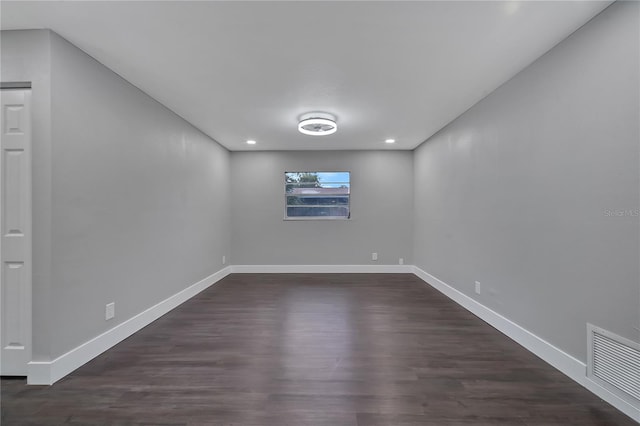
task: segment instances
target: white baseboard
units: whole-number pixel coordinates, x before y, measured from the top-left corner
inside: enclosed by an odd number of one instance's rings
[[[231,267],[226,267],[179,292],[94,338],[51,361],[45,362],[30,362],[28,368],[27,383],[33,385],[51,385],[62,378],[141,329],[231,273]]]
[[[413,270],[414,274],[430,285],[510,338],[599,397],[630,417],[640,424],[640,408],[632,405],[588,378],[586,374],[586,365],[582,362],[515,323],[454,288],[436,277],[414,266]]]
[[[235,265],[231,267],[232,273],[413,273],[413,265]]]
[[[235,265],[224,268],[83,344],[52,361],[46,362],[29,362],[27,384],[38,385],[51,385],[57,381],[102,353],[231,273],[413,273],[427,283],[507,336],[607,402],[636,421],[640,424],[640,409],[610,392],[587,377],[585,364],[510,320],[461,292],[434,276],[413,265]]]

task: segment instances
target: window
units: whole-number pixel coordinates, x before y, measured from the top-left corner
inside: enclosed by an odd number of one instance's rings
[[[348,219],[350,215],[350,172],[285,172],[285,219],[290,220],[319,219]]]

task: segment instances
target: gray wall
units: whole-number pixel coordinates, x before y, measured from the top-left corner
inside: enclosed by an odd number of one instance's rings
[[[2,32],[2,81],[33,81],[34,142],[34,360],[50,360],[220,269],[223,254],[234,264],[397,264],[400,257],[441,279],[585,362],[585,325],[588,321],[639,342],[640,320],[639,227],[639,128],[638,3],[617,3],[411,153],[394,151],[324,152],[228,152],[149,97],[49,31]],[[352,171],[352,219],[347,221],[283,221],[283,173],[288,170]],[[104,322],[104,305],[116,301],[116,320]],[[473,294],[474,280],[482,281],[482,295]],[[378,263],[369,258],[372,251],[380,253]]]
[[[419,147],[415,153],[415,264],[579,359],[586,362],[586,322],[590,322],[638,342],[640,321],[639,229],[639,62],[638,3],[618,2]],[[474,295],[474,280],[481,281],[482,295]]]
[[[46,281],[51,290],[45,294],[48,310],[34,306],[34,361],[55,358],[222,268],[222,256],[230,254],[229,152],[179,117],[55,34],[40,31],[3,34],[3,69],[11,60],[5,61],[5,46],[17,46],[29,57],[49,52],[50,56],[38,65],[50,70],[50,149],[39,152],[50,176],[35,176],[34,206],[44,199],[50,204],[41,228],[35,231],[34,248],[49,252],[50,264],[40,276],[34,276],[34,297],[40,297],[40,285]],[[24,50],[34,34],[46,40],[47,47],[31,52]],[[107,322],[104,318],[105,304],[115,302],[116,318]],[[43,346],[38,324],[48,326],[49,339]],[[34,83],[33,98],[38,103],[47,95]],[[29,71],[11,79],[30,80]],[[42,260],[36,256],[34,261],[37,271]],[[48,190],[37,191],[38,185]]]
[[[413,174],[412,152],[388,151],[331,151],[280,152],[235,152],[231,153],[232,187],[232,264],[282,264],[398,264],[398,259],[402,257],[407,265],[412,262],[412,222]],[[351,171],[351,220],[284,221],[284,171]],[[378,262],[371,261],[371,252],[378,252]]]

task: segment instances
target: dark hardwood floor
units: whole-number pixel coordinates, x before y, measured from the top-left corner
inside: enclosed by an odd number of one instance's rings
[[[2,380],[2,425],[240,425],[316,426],[503,425],[540,426],[637,425],[633,421],[410,274],[237,274],[231,275],[52,386],[26,386],[24,380]]]

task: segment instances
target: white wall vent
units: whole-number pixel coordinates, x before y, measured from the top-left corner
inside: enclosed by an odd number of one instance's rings
[[[592,380],[637,407],[640,406],[640,344],[629,340],[591,324],[587,324],[588,338],[588,353],[587,376]]]

